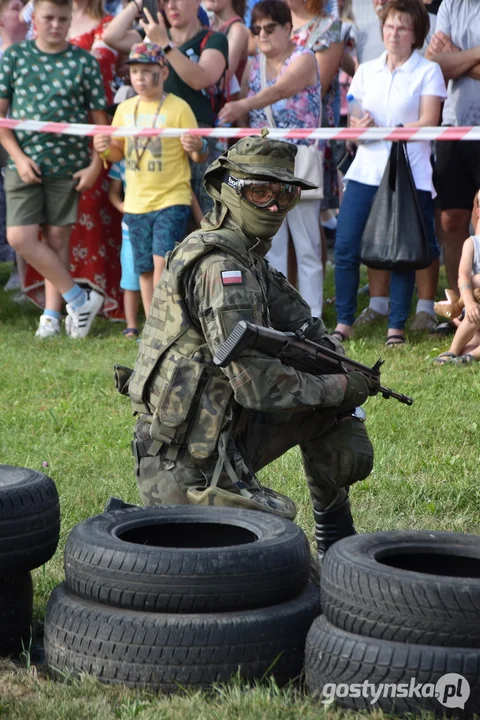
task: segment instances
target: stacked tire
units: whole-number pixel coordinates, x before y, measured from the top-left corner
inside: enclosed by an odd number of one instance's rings
[[[58,542],[60,526],[60,515],[58,494],[54,482],[44,474],[34,470],[6,465],[0,465],[0,656],[16,654],[29,647],[32,632],[33,590],[30,571],[44,564],[54,555]]]
[[[326,703],[335,699],[340,706],[355,710],[379,709],[400,713],[430,711],[439,716],[454,710],[455,717],[470,717],[480,712],[480,537],[475,535],[420,531],[388,531],[354,536],[338,542],[326,553],[321,578],[321,601],[323,614],[314,621],[307,637],[305,667],[308,690]],[[378,696],[373,705],[373,685]],[[384,689],[391,683],[396,689]]]
[[[113,511],[89,519],[74,528],[65,546],[65,582],[55,589],[48,604],[45,625],[45,651],[48,670],[55,677],[88,673],[107,683],[119,683],[169,693],[184,688],[205,688],[238,675],[253,682],[271,674],[281,686],[300,675],[303,669],[305,640],[310,625],[319,612],[319,590],[308,582],[310,559],[309,546],[303,531],[293,523],[270,514],[228,508],[181,506],[157,506]]]

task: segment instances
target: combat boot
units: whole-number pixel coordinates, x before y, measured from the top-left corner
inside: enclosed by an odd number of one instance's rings
[[[121,499],[113,496],[111,496],[108,500],[103,511],[104,513],[111,512],[121,509],[134,508],[138,508],[140,506],[125,502]]]
[[[315,537],[317,544],[319,565],[320,569],[325,553],[334,543],[343,538],[356,534],[350,509],[350,502],[348,496],[344,501],[328,510],[320,511],[314,509],[315,531]]]

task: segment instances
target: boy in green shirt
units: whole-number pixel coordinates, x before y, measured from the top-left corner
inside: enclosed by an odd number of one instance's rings
[[[35,336],[43,338],[58,335],[60,331],[62,296],[67,304],[66,332],[72,339],[87,336],[93,320],[103,304],[103,296],[93,290],[84,290],[74,282],[69,272],[69,239],[72,225],[77,221],[78,199],[81,192],[93,186],[101,168],[101,162],[95,154],[90,158],[88,138],[2,129],[0,133],[0,141],[10,156],[5,175],[5,187],[7,202],[7,238],[10,245],[45,278],[46,306]],[[14,119],[87,123],[90,114],[94,124],[107,124],[103,83],[97,61],[86,51],[71,45],[66,40],[72,17],[72,0],[35,0],[34,18],[37,34],[36,40],[20,42],[7,49],[0,64],[0,118],[10,114]],[[41,226],[43,242],[38,238]]]

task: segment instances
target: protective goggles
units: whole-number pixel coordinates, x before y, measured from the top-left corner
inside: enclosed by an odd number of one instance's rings
[[[276,205],[282,210],[288,210],[293,208],[298,202],[300,198],[301,188],[295,185],[284,183],[276,183],[271,181],[238,179],[233,176],[229,175],[226,178],[227,184],[234,189],[236,193],[252,206],[260,208],[266,208]]]

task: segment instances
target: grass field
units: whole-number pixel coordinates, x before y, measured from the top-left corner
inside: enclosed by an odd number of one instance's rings
[[[2,289],[10,271],[8,265],[0,265],[0,338],[1,356],[0,411],[0,463],[40,469],[48,462],[47,472],[56,482],[61,500],[62,524],[60,545],[54,558],[46,566],[34,571],[36,631],[39,635],[49,593],[63,578],[62,551],[70,529],[82,519],[101,512],[110,494],[138,503],[130,446],[133,421],[128,402],[115,391],[112,378],[113,363],[133,365],[137,344],[122,337],[120,324],[96,320],[90,336],[84,341],[58,340],[44,342],[33,339],[40,312],[31,304],[16,305]],[[383,350],[386,328],[382,326],[348,345],[349,355],[371,365],[380,355],[386,359],[382,383],[416,398],[412,408],[377,397],[367,401],[368,427],[375,449],[375,468],[370,478],[352,489],[352,505],[358,531],[408,528],[479,532],[480,488],[477,477],[480,421],[477,417],[480,377],[478,366],[434,367],[430,359],[449,343],[426,335],[398,350]],[[256,718],[354,718],[347,713],[327,711],[296,689],[281,691],[271,685],[246,690],[237,683],[215,690],[211,696],[195,694],[168,699],[101,686],[87,677],[76,683],[52,683],[26,652],[22,667],[6,662],[0,667],[0,718],[56,719],[85,718],[104,720],[115,718],[167,719]],[[261,474],[266,484],[292,496],[298,507],[298,521],[312,541],[312,517],[298,452],[294,449]],[[327,304],[325,314],[327,326],[333,326],[333,310]],[[326,295],[333,294],[332,278],[329,272]]]

